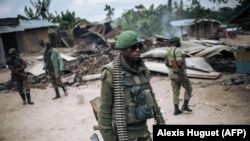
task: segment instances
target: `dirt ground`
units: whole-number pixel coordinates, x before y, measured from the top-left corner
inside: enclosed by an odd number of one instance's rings
[[[60,88],[61,98],[56,100],[52,100],[55,94],[52,87],[50,85],[44,89],[31,89],[31,95],[34,105],[23,105],[20,97],[16,91],[0,91],[0,141],[84,141],[88,141],[93,133],[96,133],[102,141],[99,131],[93,130],[93,126],[97,124],[89,101],[100,95],[100,80],[95,80],[79,86],[73,85],[67,87],[69,95],[64,97],[62,90]],[[158,103],[162,109],[163,114],[167,124],[250,124],[250,90],[245,88],[245,84],[231,85],[223,85],[222,82],[226,79],[244,77],[240,74],[224,74],[219,78],[215,80],[205,79],[199,79],[191,78],[193,86],[193,95],[190,102],[190,107],[194,111],[189,114],[183,114],[176,116],[173,115],[172,91],[169,79],[167,75],[159,74],[152,74],[151,83],[157,99]],[[6,69],[0,69],[0,82],[7,82],[10,78],[10,70]],[[149,120],[148,124],[152,133],[153,120]],[[24,59],[31,60],[36,56],[24,56]],[[181,100],[180,104],[183,104],[183,89],[181,89]],[[81,97],[83,101],[79,101]]]

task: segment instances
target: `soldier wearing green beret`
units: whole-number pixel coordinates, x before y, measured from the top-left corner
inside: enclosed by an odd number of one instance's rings
[[[165,57],[165,63],[169,70],[169,72],[168,74],[171,81],[172,88],[173,94],[174,114],[175,115],[177,115],[183,113],[183,111],[189,112],[193,112],[192,111],[189,107],[188,104],[191,97],[192,91],[192,86],[191,82],[188,78],[186,71],[186,65],[185,58],[180,48],[181,45],[180,38],[175,36],[175,37],[170,38],[169,42],[170,44],[170,48],[167,53]],[[179,108],[179,100],[180,90],[182,86],[185,90],[184,97],[184,102],[181,109],[182,109],[182,112]]]
[[[44,64],[43,71],[44,69],[47,75],[48,73],[49,79],[50,77],[51,82],[56,94],[54,98],[51,98],[54,100],[60,98],[60,95],[58,87],[61,87],[63,90],[66,97],[67,95],[67,91],[64,85],[61,80],[62,71],[64,66],[64,64],[59,51],[51,46],[51,42],[49,40],[45,40],[44,43],[45,49],[43,55],[43,60]]]
[[[165,124],[165,121],[160,111],[160,108],[156,102],[155,95],[152,89],[150,82],[150,73],[140,56],[143,46],[140,36],[136,32],[132,31],[123,31],[118,37],[116,44],[116,48],[120,50],[120,54],[110,63],[104,66],[101,77],[101,83],[100,110],[98,116],[98,123],[101,135],[105,141],[114,141],[121,140],[134,141],[138,140],[143,141],[152,141],[152,140],[147,124],[147,120],[153,118],[155,119],[156,124],[161,125]]]
[[[15,48],[10,48],[8,52],[11,56],[7,59],[7,64],[9,68],[11,71],[11,80],[16,82],[17,88],[17,90],[22,99],[24,106],[27,103],[33,105],[31,104],[35,104],[31,101],[30,90],[30,89],[28,85],[28,78],[26,74],[25,69],[27,66],[25,61],[17,55],[17,52]]]

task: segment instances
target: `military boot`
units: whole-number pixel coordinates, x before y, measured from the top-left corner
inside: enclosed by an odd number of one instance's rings
[[[35,103],[31,101],[31,98],[30,93],[26,93],[28,104],[33,105]]]
[[[60,94],[58,89],[59,88],[55,89],[56,96],[52,99],[54,100],[60,98]]]
[[[19,93],[23,101],[23,103],[21,104],[25,105],[26,103],[26,98],[24,93]]]
[[[183,111],[192,112],[192,110],[188,107],[188,103],[189,101],[188,100],[184,100],[184,102],[182,108]]]
[[[177,115],[183,113],[183,112],[179,109],[178,104],[174,104],[174,115]]]

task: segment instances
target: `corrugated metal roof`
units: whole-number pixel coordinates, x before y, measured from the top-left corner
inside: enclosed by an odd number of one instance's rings
[[[173,26],[189,26],[194,24],[197,23],[205,21],[216,22],[220,24],[222,22],[212,19],[207,19],[203,18],[205,19],[188,19],[178,20],[172,21],[169,23]]]
[[[178,20],[172,21],[169,23],[173,26],[189,26],[194,24],[195,19],[184,19],[182,20]]]
[[[8,33],[13,32],[24,31],[24,29],[18,25],[19,26],[0,26],[0,34],[3,33]]]
[[[215,22],[221,24],[221,22],[217,20],[213,19],[198,19],[194,22],[197,23],[205,21]]]
[[[41,20],[20,20],[20,24],[16,26],[0,26],[0,33],[8,33],[13,32],[24,31],[28,29],[40,28],[45,27],[53,27],[57,26],[56,24],[48,22],[49,21]]]

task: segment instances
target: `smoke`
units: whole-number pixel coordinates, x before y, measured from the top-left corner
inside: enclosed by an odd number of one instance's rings
[[[160,33],[163,35],[167,37],[177,36],[181,36],[182,34],[181,28],[179,27],[173,26],[169,23],[173,20],[170,19],[174,19],[171,17],[174,17],[174,14],[170,13],[167,13],[162,16],[161,24],[163,28],[162,32]],[[186,28],[185,31],[183,30],[186,34],[187,33],[186,30]]]

